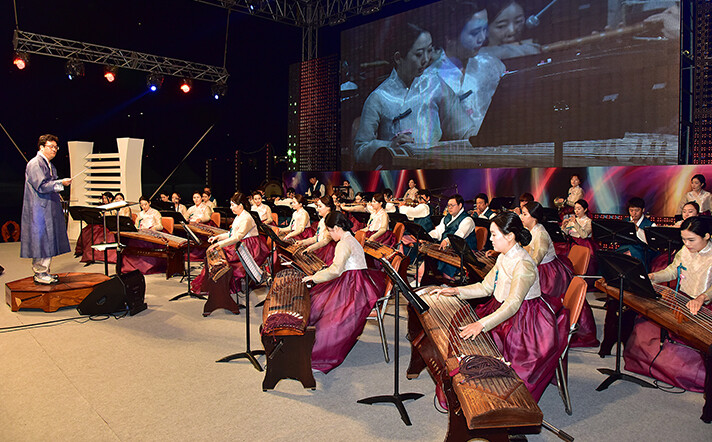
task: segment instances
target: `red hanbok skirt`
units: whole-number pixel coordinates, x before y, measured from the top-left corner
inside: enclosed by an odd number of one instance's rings
[[[623,354],[625,362],[625,369],[645,376],[649,376],[685,390],[703,393],[704,389],[706,371],[703,357],[700,352],[690,346],[682,338],[672,334],[669,335],[669,340],[665,340],[661,349],[661,327],[642,317],[637,317],[632,332],[625,346]],[[709,305],[701,307],[712,310]]]
[[[315,342],[312,352],[312,368],[326,373],[341,364],[355,344],[363,330],[369,314],[379,297],[383,296],[385,289],[385,275],[381,272],[368,269],[346,271],[336,279],[315,285],[310,291],[311,299],[311,306],[309,324],[316,327],[316,335]]]
[[[396,246],[396,238],[391,230],[386,230],[383,234],[374,241],[387,246],[392,247]],[[371,231],[365,231],[365,238],[368,239],[377,232]]]
[[[556,299],[550,302],[552,309],[559,313],[555,316],[541,297],[529,300],[525,300],[516,314],[493,329],[489,332],[501,353],[524,382],[534,398],[537,402],[554,377],[559,357],[566,346],[569,326],[569,318],[568,311],[562,308],[560,301],[556,304]],[[476,307],[476,312],[479,317],[483,317],[497,310],[502,304],[493,297],[489,301]]]
[[[336,242],[332,240],[325,246],[315,250],[314,253],[316,256],[328,266],[332,264],[333,262],[335,251]]]
[[[227,259],[232,269],[232,278],[230,284],[231,293],[238,293],[241,289],[242,278],[246,276],[245,270],[236,252],[234,244],[223,248]],[[247,248],[257,264],[261,266],[265,261],[269,255],[269,250],[263,237],[258,235],[253,237],[246,238],[242,242]],[[192,291],[196,293],[203,294],[210,294],[202,289],[203,282],[206,277],[207,269],[203,268],[200,274],[192,281],[191,286]]]
[[[80,262],[104,262],[104,252],[95,250],[90,246],[104,243],[104,229],[102,225],[88,225],[84,226],[78,239],[75,250],[75,255],[81,255]],[[116,249],[107,250],[107,263],[116,263]],[[116,237],[114,233],[107,230],[106,235],[106,243],[112,243],[116,242]]]

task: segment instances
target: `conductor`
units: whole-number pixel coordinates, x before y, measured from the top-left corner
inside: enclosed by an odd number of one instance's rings
[[[51,163],[59,150],[57,136],[50,134],[46,134],[39,137],[37,155],[27,163],[25,175],[25,182],[21,223],[21,258],[32,258],[32,266],[34,274],[34,282],[40,284],[53,284],[58,282],[58,276],[50,273],[51,257],[69,252],[70,248],[64,220],[59,192],[71,183],[70,177],[58,181],[56,169]]]

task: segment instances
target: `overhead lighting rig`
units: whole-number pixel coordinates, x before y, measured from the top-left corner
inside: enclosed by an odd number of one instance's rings
[[[84,63],[75,58],[70,58],[66,63],[65,68],[65,72],[70,81],[80,77],[83,77],[85,72]]]
[[[14,55],[13,60],[13,64],[18,68],[16,69],[23,70],[27,66],[28,62],[28,56],[26,53],[20,52],[15,52]]]

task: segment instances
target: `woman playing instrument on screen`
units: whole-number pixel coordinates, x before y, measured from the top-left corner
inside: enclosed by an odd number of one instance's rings
[[[490,229],[493,248],[500,253],[494,266],[481,283],[460,287],[453,287],[436,290],[433,294],[459,296],[465,299],[492,297],[488,302],[475,307],[480,320],[460,328],[460,337],[473,338],[482,332],[490,332],[501,353],[524,382],[534,398],[538,400],[555,373],[558,357],[566,345],[568,326],[568,314],[557,299],[544,300],[541,296],[539,277],[536,264],[523,247],[531,241],[531,235],[516,214],[509,212],[497,215],[493,220]]]
[[[521,40],[526,17],[520,0],[487,0],[487,15],[489,20],[488,31],[488,45],[482,48],[481,52],[498,58],[502,60],[527,55],[541,53],[541,46],[532,42]]]
[[[332,239],[337,242],[333,262],[329,267],[303,279],[304,282],[313,282],[317,284],[310,290],[311,298],[311,308],[309,324],[316,327],[316,337],[312,353],[312,368],[326,373],[342,363],[362,332],[369,313],[373,308],[376,301],[385,292],[385,280],[383,272],[367,269],[363,248],[350,232],[351,224],[346,215],[340,212],[333,212],[325,217],[325,225]]]
[[[657,283],[677,281],[678,291],[685,294],[668,293],[675,296],[666,296],[666,292],[662,291],[661,308],[672,309],[686,321],[693,321],[708,329],[712,326],[712,310],[709,305],[712,300],[712,245],[710,241],[711,227],[698,217],[689,217],[682,224],[680,234],[684,245],[677,253],[672,263],[661,271],[649,274],[650,281]],[[705,367],[702,355],[696,350],[688,346],[683,338],[661,331],[660,327],[647,319],[638,317],[624,349],[625,369],[661,380],[667,383],[687,390],[700,392],[704,391]]]

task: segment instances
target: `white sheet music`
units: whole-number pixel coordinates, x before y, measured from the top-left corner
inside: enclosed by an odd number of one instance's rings
[[[236,247],[237,253],[245,269],[247,274],[254,282],[258,283],[262,282],[262,271],[248,250],[243,243],[239,243]]]
[[[101,210],[111,210],[119,208],[121,208],[128,205],[129,204],[125,201],[118,201],[114,202],[102,205],[95,207]]]

